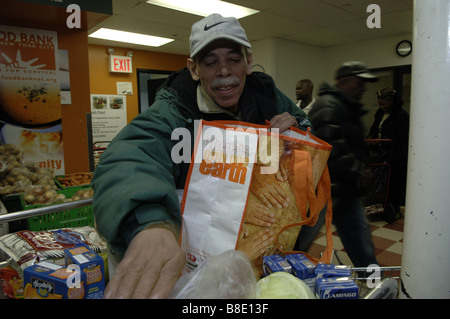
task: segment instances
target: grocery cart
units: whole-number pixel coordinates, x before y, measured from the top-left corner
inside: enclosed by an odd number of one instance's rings
[[[15,221],[27,219],[34,222],[33,226],[37,223],[42,225],[35,229],[29,229],[38,231],[41,230],[54,229],[64,227],[79,227],[87,225],[93,225],[92,198],[87,198],[68,202],[67,202],[43,206],[42,207],[34,206],[33,208],[20,211],[12,212],[6,214],[0,215],[0,224]],[[76,219],[73,218],[75,213],[77,213]],[[37,222],[35,218],[41,219]]]
[[[361,267],[351,268],[353,276],[353,280],[358,283],[359,289],[359,299],[397,299],[401,284],[400,277],[401,266],[385,266],[383,267],[367,267],[369,268]]]
[[[368,216],[376,216],[381,217],[388,222],[394,221],[396,217],[396,210],[388,201],[389,186],[390,182],[391,167],[390,163],[393,143],[391,139],[366,139],[365,141],[368,152],[368,166],[370,177],[367,194],[364,198],[364,206]]]
[[[38,237],[45,234],[44,230],[50,230],[76,227],[93,226],[92,213],[92,198],[86,198],[62,203],[39,207],[36,205],[24,210],[15,211],[4,214],[0,214],[0,225],[23,220],[26,220],[27,230],[34,231]],[[20,278],[24,278],[23,264],[19,263],[17,255],[12,255],[2,248],[0,250],[0,299],[6,299],[10,298],[19,299],[23,298],[24,289]],[[9,247],[14,250],[18,249],[19,254],[23,254],[22,245],[13,245]],[[46,257],[53,258],[60,258],[57,252],[53,251]],[[94,245],[88,247],[97,251],[97,247]],[[42,256],[44,255],[37,251],[35,256]],[[32,254],[26,254],[27,258],[32,258]]]
[[[74,225],[79,226],[83,226],[88,225],[88,218],[85,217],[90,214],[93,198],[87,198],[68,202],[33,208],[26,210],[18,211],[0,215],[0,224],[27,219],[34,222],[36,225],[36,219],[41,223],[38,230],[52,229],[56,228],[69,227]],[[11,260],[11,258],[6,258],[4,253],[3,255],[0,249],[0,268],[3,268],[9,265],[16,269],[21,271],[20,267]],[[73,214],[73,212],[86,215],[76,220],[70,218],[69,213]]]
[[[351,267],[351,278],[358,285],[359,291],[359,299],[395,299],[398,297],[401,285],[401,280],[400,276],[401,270],[401,266],[382,266],[375,265],[367,267]],[[344,265],[339,257],[338,253],[334,249],[333,254],[333,258],[337,259],[333,263],[340,265]]]

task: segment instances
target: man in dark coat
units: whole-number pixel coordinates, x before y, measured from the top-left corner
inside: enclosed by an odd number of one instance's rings
[[[362,124],[360,118],[365,112],[360,101],[365,89],[365,84],[368,80],[372,82],[377,80],[376,76],[369,73],[365,64],[361,62],[352,61],[344,63],[336,72],[336,84],[332,86],[326,83],[320,86],[319,98],[309,114],[310,120],[315,130],[316,135],[333,146],[328,162],[331,181],[331,188],[333,200],[333,222],[346,251],[355,267],[364,267],[374,264],[378,264],[374,253],[374,248],[362,200],[366,184],[368,179],[365,161],[365,148]]]

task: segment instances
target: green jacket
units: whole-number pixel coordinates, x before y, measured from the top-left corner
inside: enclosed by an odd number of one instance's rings
[[[155,101],[148,109],[140,114],[116,136],[102,155],[101,160],[95,171],[92,183],[94,191],[93,207],[98,231],[110,244],[112,253],[122,254],[134,236],[145,227],[157,223],[166,223],[178,231],[181,226],[181,212],[177,189],[184,189],[189,163],[174,163],[171,158],[172,149],[180,140],[171,140],[173,129],[180,128],[188,128],[191,138],[191,153],[194,147],[194,121],[199,119],[212,120],[236,120],[228,114],[201,113],[197,105],[196,92],[198,82],[192,80],[189,72],[186,68],[171,75],[157,94]],[[305,130],[311,126],[304,112],[300,109],[286,96],[276,88],[272,78],[262,73],[257,72],[247,76],[246,86],[240,100],[240,107],[244,121],[258,124],[262,124],[277,114],[288,112],[296,117],[301,128]]]

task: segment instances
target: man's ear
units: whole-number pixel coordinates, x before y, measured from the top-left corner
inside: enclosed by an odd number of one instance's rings
[[[252,72],[253,60],[253,56],[251,52],[250,52],[247,57],[247,65],[248,63],[247,75],[250,75]]]
[[[188,58],[187,61],[187,67],[189,70],[194,81],[199,81],[200,78],[199,77],[197,71],[197,66],[193,59],[192,58]]]

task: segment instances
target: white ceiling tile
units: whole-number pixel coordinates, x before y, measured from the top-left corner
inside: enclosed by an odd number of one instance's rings
[[[398,30],[400,32],[407,33],[411,33],[413,21],[413,11],[412,9],[410,10],[397,12],[389,14],[382,16],[381,23],[382,27],[386,26],[392,29]]]
[[[246,31],[249,40],[256,40],[273,37],[280,37],[286,35],[308,32],[319,28],[318,27],[303,23],[300,22],[291,18],[283,17],[269,13],[261,13],[244,18],[240,22],[242,26]]]
[[[358,20],[336,25],[334,28],[335,31],[348,36],[351,36],[359,40],[365,40],[376,39],[393,36],[398,34],[399,32],[388,27],[382,24],[382,28],[371,28],[367,27],[365,18],[360,20]]]
[[[102,24],[101,27],[131,32],[146,34],[154,36],[158,36],[172,38],[176,37],[185,38],[189,38],[190,30],[168,24],[169,25],[162,25],[156,22],[139,19],[136,18],[132,20],[128,17],[124,16],[119,16],[111,19]]]
[[[322,47],[329,47],[337,45],[342,44],[350,43],[359,40],[353,37],[342,34],[325,28],[319,28],[319,29],[309,32],[302,34],[286,36],[284,38],[304,43],[308,43],[314,45]]]
[[[314,0],[298,0],[293,2],[290,2],[288,6],[282,6],[271,9],[270,12],[284,17],[289,17],[297,20],[301,22],[317,26],[326,27],[332,26],[334,24],[353,20],[360,17],[336,7]]]
[[[271,9],[275,7],[283,6],[289,3],[290,2],[297,1],[295,0],[228,0],[227,2],[233,3],[238,5],[247,7],[261,11],[266,11]]]
[[[382,15],[403,10],[407,10],[412,8],[412,5],[407,4],[402,0],[356,0],[319,0],[332,6],[338,8],[356,15],[360,17],[368,17],[372,11],[368,12],[367,13],[367,9],[370,4],[375,4],[379,6]]]
[[[412,34],[412,16],[413,0],[268,0],[229,0],[229,2],[249,7],[261,11],[258,13],[239,20],[246,31],[250,41],[278,37],[306,44],[325,47],[390,36],[397,34]],[[188,54],[189,46],[188,41],[192,24],[202,18],[198,16],[147,4],[142,0],[113,0],[113,16],[91,30],[94,31],[100,27],[105,27],[168,37],[177,39],[161,48],[142,48],[149,50],[172,53]],[[381,29],[368,29],[366,23],[366,18],[371,14],[367,12],[367,6],[373,3],[379,5],[381,10]]]

